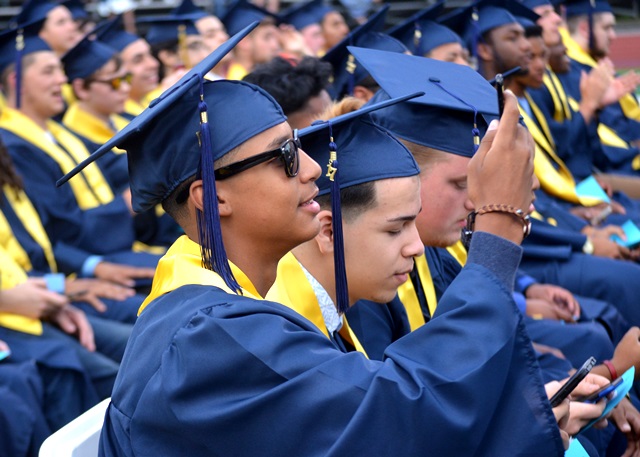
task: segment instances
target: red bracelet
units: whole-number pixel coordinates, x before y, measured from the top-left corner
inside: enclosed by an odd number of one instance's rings
[[[617,380],[618,376],[616,369],[610,360],[604,360],[603,363],[606,366],[610,373],[611,377],[611,381]]]

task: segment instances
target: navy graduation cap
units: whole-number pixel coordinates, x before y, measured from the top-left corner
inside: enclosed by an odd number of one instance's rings
[[[91,75],[102,67],[111,59],[115,56],[116,50],[102,43],[91,38],[92,33],[82,38],[79,43],[62,56],[61,60],[66,74],[69,81],[79,78],[83,79]]]
[[[327,13],[335,10],[333,7],[326,5],[323,0],[310,0],[312,1],[296,4],[279,14],[283,22],[291,25],[298,30],[301,30],[310,25],[315,24],[320,24]]]
[[[216,193],[214,162],[253,136],[286,121],[281,108],[270,95],[256,86],[240,81],[205,81],[204,77],[236,44],[256,27],[255,22],[234,36],[194,67],[113,137],[58,182],[60,186],[85,167],[115,147],[127,150],[133,209],[140,213],[161,203],[183,182],[194,175],[203,182],[205,212],[198,211],[198,226],[203,266],[218,273],[232,290],[241,291],[231,271],[222,241]]]
[[[19,14],[14,19],[12,22],[15,25],[22,25],[39,21],[40,21],[40,27],[50,11],[60,5],[62,4],[58,1],[52,0],[27,0],[24,4]]]
[[[205,11],[195,5],[192,0],[183,0],[176,8],[172,10],[170,14],[177,16],[184,16],[188,15],[195,21],[202,18],[209,16],[209,14]]]
[[[16,107],[20,108],[21,102],[22,61],[24,57],[35,52],[46,51],[51,51],[49,45],[37,35],[43,23],[43,19],[41,18],[33,21],[33,22],[16,27],[10,27],[0,33],[0,73],[4,72],[11,64],[15,64],[16,82]]]
[[[97,40],[111,47],[119,52],[121,52],[130,44],[140,39],[140,37],[125,31],[122,22],[122,15],[120,14],[112,19],[100,23],[93,31]]]
[[[420,11],[411,17],[388,30],[386,33],[399,40],[415,55],[425,55],[438,46],[449,43],[457,42],[462,44],[462,39],[452,30],[436,22],[437,19],[441,14],[444,8],[444,1],[440,1],[433,5]]]
[[[359,26],[348,34],[343,40],[327,52],[321,59],[333,65],[333,80],[328,90],[333,99],[339,100],[345,95],[352,95],[355,86],[369,75],[357,63],[346,47],[352,45],[401,53],[409,51],[401,42],[381,32],[384,26],[388,6],[384,6],[378,12],[371,16],[367,22]]]
[[[255,21],[260,22],[268,18],[272,18],[276,23],[280,23],[280,17],[266,10],[250,3],[246,0],[237,0],[221,18],[220,18],[229,34],[231,35],[236,33],[243,28]]]
[[[388,132],[373,122],[369,113],[404,101],[423,94],[419,92],[370,105],[327,121],[317,121],[299,132],[304,151],[321,165],[327,164],[327,172],[318,178],[319,196],[331,193],[332,221],[334,240],[334,255],[337,308],[340,313],[345,313],[349,309],[348,286],[346,276],[340,197],[340,190],[353,186],[377,180],[418,175],[420,170],[411,153],[395,138]]]
[[[469,67],[452,63],[433,60],[428,58],[357,48],[349,48],[359,63],[365,67],[377,81],[381,88],[371,102],[381,101],[410,91],[423,91],[424,95],[407,102],[377,111],[372,114],[375,121],[398,137],[420,145],[471,158],[477,149],[480,139],[485,133],[491,120],[499,116],[496,90],[480,75]]]
[[[552,4],[550,0],[517,0],[521,3],[528,8],[531,9],[535,8],[539,6],[549,5],[553,5]]]
[[[181,41],[186,35],[200,35],[194,23],[194,16],[190,15],[166,15],[168,16],[142,18],[137,21],[138,24],[150,24],[149,28],[145,36],[146,41],[151,45],[173,41]]]
[[[89,15],[85,8],[85,4],[80,0],[65,0],[62,4],[69,9],[71,13],[74,20],[88,19]]]

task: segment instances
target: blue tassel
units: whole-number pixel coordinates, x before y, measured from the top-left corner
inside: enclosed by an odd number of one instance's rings
[[[479,13],[475,8],[472,14],[472,34],[471,53],[474,64],[476,67],[476,71],[482,75],[482,70],[480,66],[477,51],[478,44],[481,38],[480,34],[479,21]]]
[[[23,31],[21,28],[16,35],[16,53],[15,70],[16,84],[15,88],[16,92],[16,109],[20,109],[21,105],[21,90],[22,68],[22,57],[25,44]]]
[[[593,14],[594,2],[592,1],[590,5],[588,16],[589,38],[589,51],[593,51],[595,47],[595,42],[593,30],[594,21],[593,18]]]
[[[329,145],[330,157],[327,174],[331,181],[331,200],[334,253],[335,284],[336,294],[336,306],[339,313],[344,314],[349,308],[349,299],[345,260],[344,255],[344,245],[340,196],[339,173],[339,166],[337,156],[337,146],[334,141],[331,121],[329,121],[330,141]]]
[[[197,177],[203,181],[204,212],[197,210],[197,219],[203,267],[219,274],[230,289],[236,293],[242,294],[241,288],[232,273],[227,257],[222,238],[214,170],[214,160],[207,115],[207,106],[204,100],[204,88],[202,78],[200,84],[200,95],[199,110],[201,115],[200,132],[199,136],[201,152],[201,157]]]

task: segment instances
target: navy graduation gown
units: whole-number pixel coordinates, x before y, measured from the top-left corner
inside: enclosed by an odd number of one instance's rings
[[[515,245],[480,232],[474,239],[467,265],[442,298],[438,317],[388,347],[383,362],[369,360],[358,352],[342,354],[315,326],[290,309],[276,303],[232,295],[212,286],[185,285],[154,300],[138,319],[121,367],[103,428],[100,456],[170,455],[298,455],[302,456],[383,455],[563,456],[564,450],[543,388],[541,378],[521,317],[510,295],[520,250]]]

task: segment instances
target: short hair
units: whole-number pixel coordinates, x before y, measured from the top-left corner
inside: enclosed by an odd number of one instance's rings
[[[525,29],[525,37],[528,38],[541,38],[542,36],[543,30],[541,26],[534,24],[532,25],[528,25]]]
[[[332,66],[328,63],[313,57],[306,57],[296,64],[284,58],[277,57],[270,62],[256,66],[254,70],[243,78],[244,81],[257,85],[267,91],[280,105],[286,115],[299,111],[305,108],[310,98],[318,96],[328,86],[332,71]]]
[[[9,154],[8,150],[3,141],[0,140],[0,195],[2,194],[3,190],[2,190],[5,185],[15,190],[23,190],[23,182],[21,176],[17,173],[10,155]]]
[[[0,83],[2,86],[3,93],[7,96],[8,80],[8,75],[15,71],[15,63],[10,63],[4,70],[0,75]],[[28,54],[22,58],[22,70],[23,72],[34,62],[35,58],[33,53]]]
[[[345,188],[340,190],[340,197],[342,216],[343,220],[348,223],[354,220],[363,213],[370,209],[375,207],[377,202],[376,197],[376,189],[375,185],[376,181],[371,181]],[[331,197],[329,193],[315,198],[322,209],[331,209]]]
[[[449,153],[429,147],[418,144],[398,137],[398,139],[411,153],[418,164],[421,174],[429,170],[437,163],[441,162],[449,157]]]

